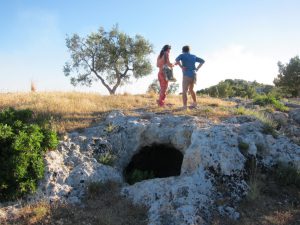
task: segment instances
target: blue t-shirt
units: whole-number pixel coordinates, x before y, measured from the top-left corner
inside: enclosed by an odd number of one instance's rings
[[[183,70],[183,75],[191,77],[195,77],[193,76],[197,73],[195,73],[195,68],[196,70],[195,63],[197,62],[201,64],[203,64],[205,61],[202,59],[196,56],[189,53],[182,53],[176,58],[176,62],[179,61],[181,61],[182,66],[185,67],[185,70]]]

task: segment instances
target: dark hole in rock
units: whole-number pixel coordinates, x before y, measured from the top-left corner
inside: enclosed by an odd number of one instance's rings
[[[178,150],[171,145],[163,144],[152,144],[154,145],[144,147],[136,154],[132,157],[131,161],[125,169],[124,172],[125,178],[128,183],[131,184],[138,182],[142,180],[150,179],[155,178],[160,178],[172,176],[176,176],[180,175],[183,158],[183,154]]]

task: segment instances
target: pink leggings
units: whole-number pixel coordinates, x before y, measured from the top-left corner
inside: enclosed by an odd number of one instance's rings
[[[164,101],[166,97],[167,87],[168,89],[168,81],[166,81],[166,80],[163,73],[161,72],[158,73],[158,78],[160,85],[160,93],[158,103],[160,106],[164,106]]]

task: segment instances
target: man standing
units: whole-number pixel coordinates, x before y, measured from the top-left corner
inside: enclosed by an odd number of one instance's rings
[[[181,54],[176,58],[176,62],[175,65],[179,65],[181,67],[183,74],[182,89],[182,93],[183,105],[184,109],[187,109],[187,91],[188,93],[188,90],[192,97],[193,102],[191,106],[196,107],[197,106],[196,97],[195,91],[193,90],[195,81],[196,81],[196,73],[199,69],[204,63],[205,61],[202,59],[192,54],[190,54],[190,47],[188,46],[183,46],[182,50],[182,54]],[[197,67],[195,65],[197,61],[199,63]]]

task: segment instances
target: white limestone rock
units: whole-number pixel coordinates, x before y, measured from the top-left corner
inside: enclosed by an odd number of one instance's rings
[[[158,115],[149,113],[138,116],[126,116],[120,111],[115,111],[108,115],[105,121],[94,127],[86,129],[80,134],[76,132],[68,134],[66,141],[61,142],[57,150],[48,152],[46,156],[46,176],[39,189],[39,193],[50,200],[57,200],[75,203],[80,202],[80,198],[84,195],[87,185],[91,182],[103,182],[111,180],[124,184],[121,193],[137,204],[146,204],[149,208],[149,224],[161,225],[170,224],[209,224],[211,210],[218,210],[214,202],[224,194],[216,190],[216,185],[221,181],[232,201],[232,205],[219,208],[220,213],[236,219],[240,216],[234,207],[234,203],[240,200],[248,192],[248,186],[244,179],[246,161],[248,156],[257,157],[264,166],[271,167],[278,161],[290,162],[300,168],[300,147],[292,142],[286,137],[280,135],[276,138],[269,134],[263,134],[263,125],[253,117],[244,116],[232,118],[222,123],[215,125],[206,119],[189,116]],[[155,144],[169,144],[184,154],[180,175],[176,177],[158,178],[147,180],[130,185],[125,182],[122,175],[125,168],[130,162],[132,158],[143,147]],[[113,167],[98,163],[96,158],[108,152],[116,156]],[[246,143],[249,147],[243,151],[238,147],[240,142]]]

